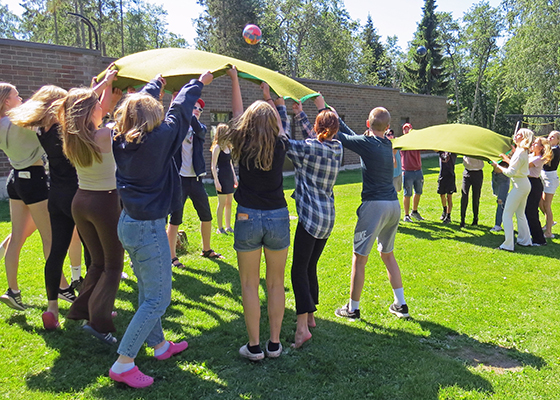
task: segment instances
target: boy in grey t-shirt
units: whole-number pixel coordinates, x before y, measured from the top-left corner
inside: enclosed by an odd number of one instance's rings
[[[400,206],[393,183],[393,164],[392,143],[383,136],[390,123],[390,114],[385,108],[377,107],[370,112],[367,124],[369,129],[362,135],[357,135],[353,132],[340,120],[340,130],[337,138],[342,142],[343,146],[357,153],[361,158],[363,182],[362,202],[357,211],[358,221],[355,230],[351,285],[349,302],[334,312],[337,316],[352,319],[360,318],[359,302],[365,279],[365,266],[376,238],[381,258],[387,269],[388,275],[394,294],[394,303],[390,306],[389,311],[400,318],[409,318],[408,307],[405,300],[400,270],[393,252],[395,239],[400,217]]]

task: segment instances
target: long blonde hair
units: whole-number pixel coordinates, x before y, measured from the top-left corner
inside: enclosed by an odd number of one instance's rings
[[[15,86],[11,84],[4,82],[0,82],[0,117],[4,117],[6,113],[6,100],[8,99],[10,95],[12,90],[17,90]]]
[[[274,156],[274,152],[279,132],[275,110],[268,103],[259,100],[250,105],[241,116],[233,121],[227,135],[232,145],[232,157],[242,163],[248,168],[252,166],[265,171],[271,170]]]
[[[518,148],[519,147],[525,150],[528,150],[533,142],[534,138],[534,134],[531,130],[524,128],[518,130],[516,134],[521,134],[522,138],[518,144],[516,144]]]
[[[535,137],[535,142],[540,144],[542,147],[541,153],[540,155],[543,162],[543,164],[548,164],[551,160],[553,156],[552,148],[551,148],[549,140],[545,137]]]
[[[54,102],[67,96],[68,92],[60,87],[50,85],[42,87],[28,100],[20,106],[8,111],[6,114],[10,117],[11,122],[16,125],[27,128],[44,127],[49,125],[56,121],[56,116],[57,108],[52,106]]]
[[[140,143],[145,135],[161,125],[164,116],[163,107],[160,102],[147,93],[134,93],[128,95],[115,113],[115,118],[116,124],[114,129],[115,135],[115,139],[120,136],[124,136],[126,142],[133,143]]]
[[[213,141],[210,148],[211,153],[217,145],[221,150],[225,150],[226,148],[231,147],[231,142],[230,144],[228,134],[229,126],[224,123],[219,123],[216,127]]]
[[[95,140],[95,136],[97,128],[92,121],[92,117],[98,102],[98,96],[92,89],[86,88],[74,88],[69,91],[66,97],[57,101],[53,106],[58,108],[58,118],[61,128],[63,144],[63,150],[67,158],[73,165],[83,167],[88,167],[92,165],[94,161],[101,163],[102,159],[101,151]]]

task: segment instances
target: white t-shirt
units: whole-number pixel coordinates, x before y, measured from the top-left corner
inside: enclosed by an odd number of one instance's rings
[[[193,165],[193,143],[194,131],[190,127],[182,144],[182,153],[181,157],[182,161],[180,171],[180,175],[184,177],[196,177]]]

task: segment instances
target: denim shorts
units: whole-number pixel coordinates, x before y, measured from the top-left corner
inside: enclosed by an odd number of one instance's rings
[[[248,208],[238,205],[234,231],[234,249],[239,252],[248,252],[264,248],[275,251],[283,250],[289,247],[290,243],[290,228],[289,213],[287,207],[273,210],[258,210]]]
[[[19,170],[12,169],[7,179],[7,192],[10,199],[17,200],[22,200],[27,205],[34,204],[48,199],[49,191],[47,175],[43,166],[32,166]]]
[[[423,180],[423,173],[421,169],[416,171],[403,171],[403,180],[404,196],[409,197],[413,196],[413,188],[415,194],[421,195],[422,194],[424,178]]]

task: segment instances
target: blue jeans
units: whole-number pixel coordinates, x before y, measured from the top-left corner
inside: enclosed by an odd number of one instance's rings
[[[247,252],[257,250],[263,247],[275,251],[283,250],[289,247],[290,243],[290,228],[289,213],[287,207],[273,210],[258,210],[248,208],[238,205],[237,209],[234,233],[234,249],[239,252]]]
[[[510,185],[510,178],[509,178],[501,173],[492,172],[492,187],[494,195],[497,196],[497,207],[495,217],[495,225],[498,226],[502,225],[503,212],[508,194]]]
[[[135,358],[144,341],[148,346],[153,347],[165,340],[160,319],[171,302],[171,292],[172,278],[170,249],[165,229],[165,218],[145,221],[132,219],[123,209],[118,224],[118,236],[124,248],[129,254],[138,283],[138,309],[129,324],[117,351],[120,355]]]

